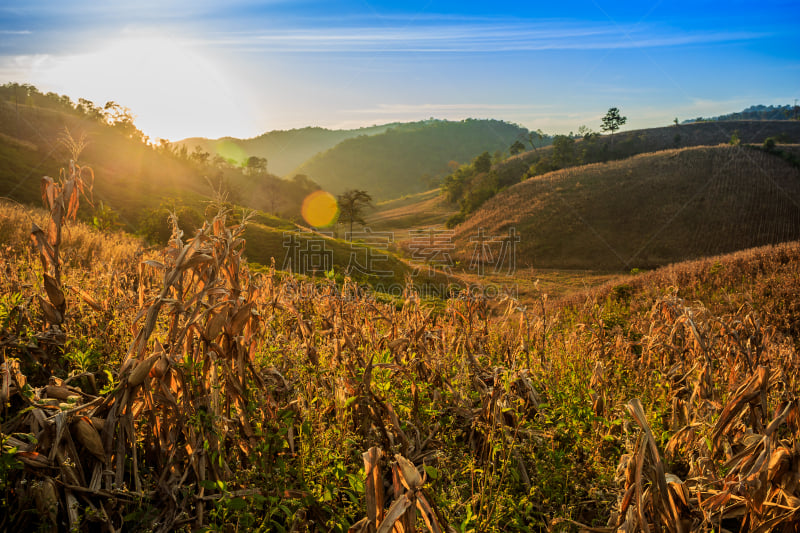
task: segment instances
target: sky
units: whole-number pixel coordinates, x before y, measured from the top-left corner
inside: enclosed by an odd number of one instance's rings
[[[192,136],[250,138],[270,130],[306,127],[351,128],[434,117],[439,119],[496,118],[552,134],[576,131],[583,125],[597,131],[608,108],[617,106],[628,119],[624,130],[667,125],[673,121],[738,111],[755,104],[792,104],[800,95],[800,3],[794,1],[610,1],[488,2],[417,0],[394,2],[380,0],[156,1],[120,2],[28,0],[0,5],[0,82],[30,83],[43,90],[91,100],[100,105],[112,100],[133,110],[137,126],[152,138],[176,140]]]

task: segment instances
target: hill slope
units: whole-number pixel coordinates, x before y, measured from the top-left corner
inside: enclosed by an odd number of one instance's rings
[[[140,212],[163,197],[199,198],[211,192],[206,183],[193,168],[136,140],[128,138],[103,123],[78,115],[51,109],[20,105],[16,107],[5,102],[0,103],[0,196],[7,196],[24,203],[41,203],[40,181],[43,175],[57,177],[60,169],[68,164],[70,157],[59,141],[66,127],[77,139],[82,133],[86,135],[87,144],[80,157],[80,163],[91,166],[96,176],[95,198],[119,211],[125,219],[138,219]]]
[[[568,168],[529,179],[506,190],[487,202],[456,230],[455,243],[463,261],[470,261],[475,238],[482,230],[487,237],[502,238],[513,227],[521,239],[516,250],[517,266],[626,270],[636,267],[649,267],[756,246],[800,238],[800,170],[775,155],[744,146],[720,146],[671,150],[637,156],[627,160]]]
[[[770,136],[778,142],[800,142],[800,121],[728,121],[724,122],[702,123],[637,130],[618,133],[612,136],[591,133],[580,139],[557,135],[553,140],[553,144],[514,156],[492,166],[490,172],[479,172],[469,167],[462,167],[444,178],[443,185],[444,191],[449,200],[459,205],[461,212],[448,223],[449,227],[462,221],[484,202],[502,190],[531,176],[542,175],[552,171],[585,164],[624,159],[635,155],[669,149],[727,143],[736,138],[742,143],[762,143]]]
[[[71,156],[60,141],[67,129],[76,140],[85,134],[86,145],[79,158],[79,164],[91,167],[96,175],[93,198],[114,211],[127,230],[138,231],[147,215],[162,204],[191,206],[199,215],[212,192],[209,182],[216,188],[221,187],[231,193],[231,199],[251,208],[267,210],[298,218],[302,198],[317,186],[307,180],[282,180],[266,173],[247,175],[240,169],[183,155],[160,146],[151,146],[106,123],[100,118],[87,115],[72,107],[69,101],[45,102],[51,106],[20,104],[0,100],[0,197],[7,197],[22,203],[41,204],[40,182],[43,175],[58,177],[60,169],[68,165]]]
[[[250,155],[268,159],[268,171],[281,176],[293,176],[292,171],[316,154],[327,150],[347,139],[363,135],[374,135],[382,133],[397,124],[387,124],[351,130],[332,130],[316,127],[287,130],[271,131],[251,139],[242,139],[227,137],[218,139],[190,138],[174,143],[179,146],[185,146],[190,152],[197,146],[213,155],[218,155],[243,163]]]
[[[441,121],[428,121],[397,126],[379,135],[358,137],[346,140],[329,150],[314,157],[299,167],[295,172],[306,175],[325,189],[338,193],[351,188],[367,190],[376,199],[390,199],[427,190],[431,182],[449,172],[448,163],[453,160],[463,162],[471,159],[482,152],[504,151],[527,130],[516,125],[494,120],[477,120],[469,119],[461,122]]]

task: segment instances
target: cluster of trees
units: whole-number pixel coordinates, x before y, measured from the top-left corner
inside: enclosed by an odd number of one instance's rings
[[[526,143],[530,145],[531,149],[535,151],[540,147],[544,146],[552,142],[552,138],[544,133],[540,128],[520,135],[509,148],[509,154],[513,156],[517,155],[527,150]]]
[[[80,97],[77,103],[72,101],[70,97],[52,92],[44,93],[31,84],[7,83],[0,86],[0,99],[13,104],[56,110],[73,114],[108,124],[121,133],[126,137],[136,139],[148,143],[150,139],[134,125],[135,118],[130,109],[114,101],[106,102],[102,107],[89,100]]]
[[[487,152],[483,152],[469,163],[460,166],[452,173],[446,176],[442,184],[442,191],[448,201],[452,203],[458,203],[460,211],[446,222],[447,227],[452,227],[463,221],[467,215],[473,212],[487,200],[496,194],[501,190],[518,181],[513,174],[499,172],[493,168],[493,163],[492,156]]]
[[[611,134],[608,144],[600,141],[600,134],[585,126],[580,127],[577,134],[547,136],[540,130],[527,133],[524,138],[519,138],[509,147],[509,152],[513,157],[527,148],[523,141],[527,141],[533,152],[526,157],[529,167],[520,171],[517,164],[495,165],[502,159],[496,156],[494,162],[488,152],[484,152],[469,164],[460,166],[443,180],[442,191],[448,201],[459,205],[460,211],[448,220],[446,226],[452,227],[464,221],[466,217],[502,190],[527,178],[568,167],[620,157],[634,149],[627,140],[614,148],[614,135],[627,121],[618,108],[612,106],[602,120],[601,130]],[[547,144],[553,144],[549,151],[540,153],[538,149]]]

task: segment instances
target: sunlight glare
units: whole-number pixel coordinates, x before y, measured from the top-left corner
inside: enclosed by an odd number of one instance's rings
[[[312,227],[326,227],[330,225],[335,221],[338,214],[338,208],[336,198],[331,194],[323,190],[319,190],[312,193],[305,198],[302,205],[301,213],[305,221]]]
[[[54,86],[77,99],[81,97],[89,99],[101,106],[112,100],[132,110],[137,127],[152,138],[166,138],[174,141],[191,136],[220,137],[226,135],[244,136],[259,132],[252,119],[247,100],[235,91],[236,81],[224,72],[209,56],[172,38],[158,35],[132,35],[128,32],[121,37],[103,46],[96,46],[96,51],[86,54],[50,58],[46,63],[35,66],[33,74],[49,86]]]
[[[248,156],[245,150],[234,141],[226,139],[218,143],[216,147],[217,153],[227,160],[234,161],[238,164],[242,164],[246,163]]]

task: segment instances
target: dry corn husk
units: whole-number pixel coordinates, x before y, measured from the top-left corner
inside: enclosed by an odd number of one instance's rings
[[[84,416],[76,420],[74,427],[78,441],[94,456],[100,461],[105,462],[105,454],[103,445],[99,434],[88,417]]]
[[[154,378],[159,379],[164,376],[168,369],[168,360],[164,357],[159,357],[158,361],[154,364],[151,370],[149,375]]]
[[[131,373],[129,377],[128,382],[131,387],[135,387],[143,383],[146,377],[147,377],[156,361],[160,356],[160,354],[156,354],[149,357],[137,365]]]
[[[102,433],[105,426],[105,419],[97,416],[93,416],[89,419],[91,420],[93,426],[97,429],[98,433]]]
[[[76,400],[80,399],[80,395],[74,391],[66,387],[62,386],[53,385],[49,385],[45,387],[45,392],[48,397],[63,400]]]
[[[423,481],[419,474],[419,472],[413,463],[401,455],[396,453],[395,457],[400,468],[401,475],[401,481],[407,490],[414,491],[423,485]]]

